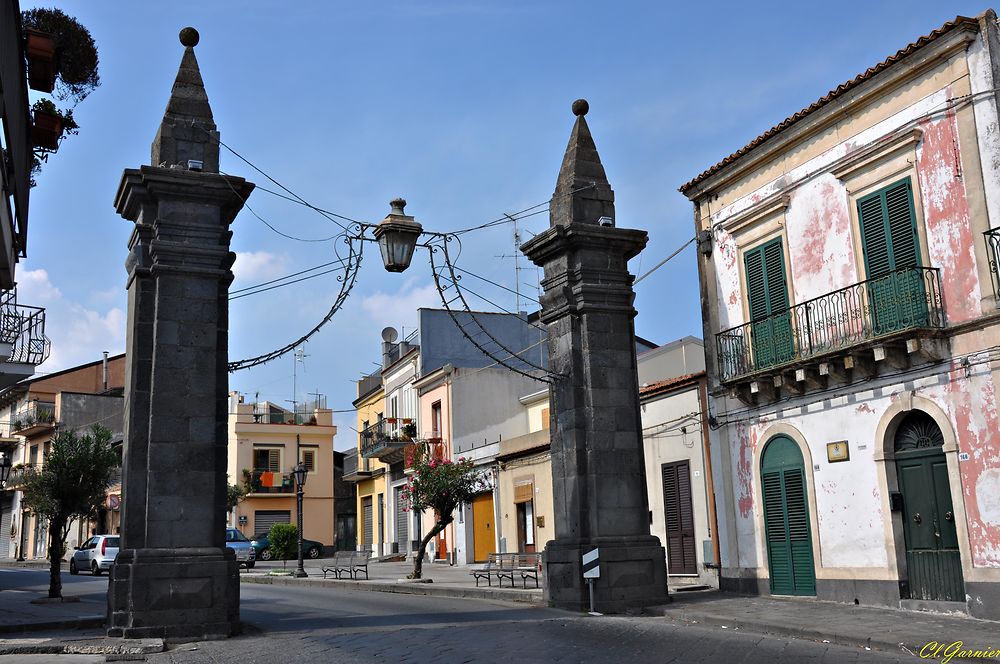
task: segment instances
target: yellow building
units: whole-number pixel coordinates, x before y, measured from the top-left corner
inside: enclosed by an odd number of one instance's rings
[[[378,426],[384,418],[384,394],[381,371],[377,371],[357,382],[358,398],[353,402],[357,417],[358,445],[357,467],[352,470],[345,469],[344,480],[356,482],[357,510],[357,541],[359,549],[370,549],[378,556],[387,553],[386,521],[386,465],[374,458],[366,458],[361,449],[365,431]]]
[[[229,399],[228,450],[229,481],[246,487],[250,490],[232,513],[233,524],[248,537],[267,532],[274,523],[296,523],[296,494],[292,471],[299,461],[304,463],[309,472],[304,489],[302,534],[305,538],[318,541],[327,546],[333,546],[335,529],[334,494],[334,459],[333,450],[336,428],[332,422],[332,410],[317,408],[311,416],[296,415],[271,403],[247,404],[238,392],[232,392]]]

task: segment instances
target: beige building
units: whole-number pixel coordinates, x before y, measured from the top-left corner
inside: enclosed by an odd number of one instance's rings
[[[745,592],[810,596],[860,605],[931,606],[990,619],[1000,618],[1000,390],[997,259],[1000,255],[1000,31],[993,10],[975,18],[960,17],[924,35],[791,116],[680,187],[694,206],[711,409],[719,454],[713,466],[718,493],[722,588]]]
[[[345,481],[356,483],[357,517],[357,546],[359,550],[370,549],[377,555],[382,555],[386,540],[384,507],[385,503],[387,465],[376,458],[364,454],[364,445],[380,427],[384,417],[384,394],[381,371],[376,371],[357,382],[357,398],[353,403],[356,413],[358,434],[356,464],[352,469],[345,468]]]
[[[296,523],[296,496],[293,469],[300,462],[304,463],[309,472],[304,489],[302,533],[305,538],[321,542],[325,547],[333,546],[335,529],[334,494],[334,439],[337,430],[332,421],[332,411],[319,407],[308,416],[294,414],[269,402],[247,403],[239,392],[231,392],[229,400],[228,448],[229,482],[243,484],[249,491],[231,515],[233,525],[248,537],[267,532],[274,523]]]

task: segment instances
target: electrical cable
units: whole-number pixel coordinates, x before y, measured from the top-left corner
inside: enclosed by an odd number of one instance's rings
[[[272,284],[293,277],[308,273],[309,272],[336,264],[342,264],[344,261],[341,259],[321,264],[307,269],[254,285],[230,291],[230,296],[247,291],[254,290],[260,287]]]
[[[685,248],[696,240],[696,237],[692,237],[671,254],[645,273],[636,279],[633,283],[633,287],[665,264],[681,252]]]

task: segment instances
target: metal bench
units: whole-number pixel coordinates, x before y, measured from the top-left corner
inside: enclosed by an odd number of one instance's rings
[[[516,553],[513,570],[519,572],[522,579],[522,585],[526,590],[526,582],[528,578],[533,578],[537,589],[539,586],[538,574],[541,566],[541,554],[537,553]]]
[[[357,579],[357,575],[362,571],[365,573],[367,581],[369,579],[368,568],[369,561],[373,554],[371,550],[354,551],[349,564],[349,570],[352,578]]]
[[[470,573],[475,578],[477,587],[479,587],[479,583],[481,579],[487,580],[488,586],[492,586],[492,579],[493,575],[497,575],[499,581],[499,574],[502,567],[501,562],[503,558],[509,554],[490,553],[486,562],[482,567],[470,569]]]
[[[329,559],[328,565],[322,567],[323,575],[326,580],[328,573],[333,573],[337,579],[341,579],[340,574],[345,571],[350,571],[350,561],[355,552],[353,551],[336,551],[332,559]]]

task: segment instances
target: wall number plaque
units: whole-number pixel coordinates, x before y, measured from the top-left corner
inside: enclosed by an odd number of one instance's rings
[[[827,450],[828,462],[839,462],[849,460],[849,449],[847,441],[839,441],[835,442],[827,443]]]

